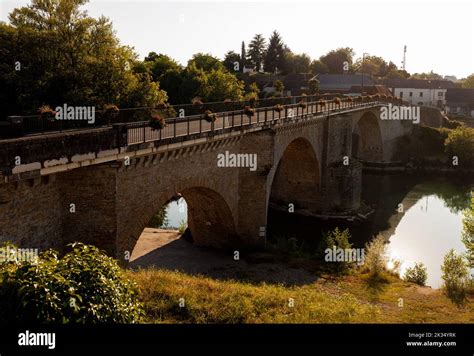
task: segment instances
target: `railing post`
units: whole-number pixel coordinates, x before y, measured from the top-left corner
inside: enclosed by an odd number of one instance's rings
[[[176,138],[177,129],[176,128],[177,124],[176,119],[175,117],[173,125],[174,127],[174,138]]]
[[[146,137],[145,135],[146,131],[146,127],[147,125],[145,121],[143,124],[143,142],[146,142]]]
[[[190,120],[188,115],[187,117],[187,136],[191,135],[190,134]]]

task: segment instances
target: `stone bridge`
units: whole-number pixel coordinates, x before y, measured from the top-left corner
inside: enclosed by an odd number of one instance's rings
[[[387,103],[375,102],[365,103],[344,103],[335,107],[310,104],[305,108],[288,106],[278,113],[270,108],[257,109],[255,115],[247,116],[242,112],[218,113],[216,121],[209,123],[201,118],[184,118],[168,119],[168,126],[153,132],[146,123],[120,124],[108,127],[79,131],[60,132],[0,141],[0,238],[30,248],[55,248],[61,250],[68,242],[79,241],[96,245],[121,260],[132,251],[143,229],[158,209],[178,195],[184,197],[188,206],[188,225],[196,244],[223,248],[259,245],[264,241],[269,206],[288,208],[292,204],[296,213],[312,215],[357,214],[360,203],[362,165],[372,162],[381,165],[391,163],[397,138],[411,133],[412,123],[408,121],[385,121],[380,119],[380,108]],[[218,154],[257,155],[256,170],[245,167],[222,167],[218,165]]]

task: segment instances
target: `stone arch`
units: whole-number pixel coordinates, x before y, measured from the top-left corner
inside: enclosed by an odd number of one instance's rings
[[[157,195],[154,195],[151,202],[149,197],[143,199],[144,203],[137,212],[129,209],[126,214],[126,219],[119,221],[119,230],[117,243],[118,259],[127,251],[131,254],[141,234],[153,216],[160,208],[169,202],[177,195],[182,196],[186,202],[188,207],[188,226],[191,232],[195,244],[201,246],[208,246],[218,248],[227,248],[234,247],[239,242],[234,219],[232,212],[226,200],[217,190],[201,185],[191,185],[183,188],[177,187],[166,189]]]
[[[378,162],[383,161],[383,144],[381,130],[377,117],[374,113],[367,111],[358,119],[354,126],[352,133],[352,157],[365,161],[372,162]]]
[[[299,137],[290,142],[286,147],[280,158],[270,186],[269,202],[269,206],[278,207],[288,206],[290,203],[294,204],[295,212],[314,212],[320,209],[321,176],[319,160],[313,146],[307,138]]]

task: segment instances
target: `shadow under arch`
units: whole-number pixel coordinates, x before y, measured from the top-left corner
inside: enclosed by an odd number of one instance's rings
[[[379,123],[376,115],[371,112],[365,112],[360,118],[354,126],[352,134],[352,157],[359,159],[362,161],[373,162],[379,162],[383,161],[383,142]]]
[[[293,204],[295,211],[300,213],[313,212],[320,208],[320,190],[321,178],[318,158],[314,149],[310,142],[305,138],[300,137],[294,140],[288,145],[279,161],[271,186],[269,198],[269,207],[277,208],[278,207],[288,209],[289,204]]]
[[[239,240],[237,235],[233,216],[228,204],[222,196],[213,189],[201,187],[192,187],[180,191],[181,196],[185,199],[188,207],[188,225],[195,244],[202,246],[209,246],[219,248],[229,248],[234,246]]]

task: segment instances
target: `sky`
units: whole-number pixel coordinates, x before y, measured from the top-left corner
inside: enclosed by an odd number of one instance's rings
[[[400,66],[403,58],[403,46],[407,45],[406,68],[410,73],[434,71],[443,75],[454,75],[461,79],[474,72],[474,3],[469,0],[434,2],[426,0],[401,0],[396,3],[389,0],[359,2],[337,1],[311,1],[294,2],[273,0],[260,2],[240,1],[169,1],[91,0],[84,7],[93,18],[104,14],[112,20],[118,37],[122,43],[133,47],[142,59],[151,51],[169,55],[182,64],[186,64],[189,58],[197,52],[209,53],[220,58],[230,49],[240,54],[241,42],[248,44],[255,34],[261,33],[267,40],[273,30],[277,30],[284,41],[294,53],[306,53],[313,58],[318,58],[330,50],[340,47],[350,47],[354,49],[357,58],[366,53],[379,56]],[[0,21],[8,21],[8,14],[13,8],[29,4],[28,0],[0,0]]]

